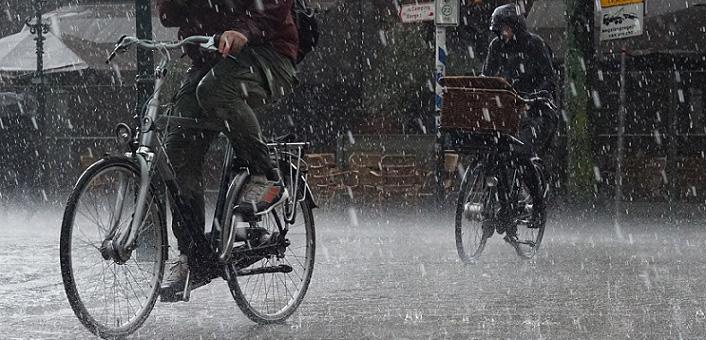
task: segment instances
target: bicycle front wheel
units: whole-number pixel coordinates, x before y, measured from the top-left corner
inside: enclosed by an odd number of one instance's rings
[[[491,193],[491,188],[487,185],[485,176],[486,168],[482,162],[477,162],[476,164],[468,168],[465,173],[461,184],[456,208],[455,223],[455,235],[457,251],[462,261],[466,263],[470,263],[479,258],[485,247],[487,240],[494,232],[492,225],[486,225],[488,219],[493,218],[494,200]]]
[[[126,158],[112,157],[103,159],[89,167],[81,176],[70,196],[64,212],[60,240],[60,262],[63,281],[68,300],[74,312],[85,327],[95,335],[105,338],[115,338],[127,336],[139,328],[147,318],[156,301],[163,273],[166,244],[164,209],[154,190],[150,190],[146,202],[145,215],[138,232],[136,247],[126,260],[110,254],[106,249],[116,230],[129,227],[132,222],[140,184],[139,171],[133,162]]]
[[[233,251],[233,259],[226,269],[228,283],[232,294],[239,307],[250,320],[261,324],[265,324],[283,321],[291,315],[302,302],[310,283],[315,261],[315,234],[313,214],[308,201],[304,200],[295,204],[296,218],[293,224],[288,224],[285,220],[284,205],[265,215],[259,222],[239,223],[241,225],[246,224],[250,231],[258,230],[272,241],[266,244],[278,246],[276,250],[269,249],[262,253],[262,246],[251,240],[245,241],[236,246]],[[279,226],[287,227],[286,235],[281,236]]]

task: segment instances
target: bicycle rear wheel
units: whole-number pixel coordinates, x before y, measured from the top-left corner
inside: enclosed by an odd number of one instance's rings
[[[485,247],[487,240],[494,232],[492,225],[486,225],[488,220],[493,217],[494,201],[491,187],[487,186],[485,174],[486,168],[482,162],[477,162],[467,169],[462,180],[460,187],[456,209],[455,222],[455,235],[457,251],[461,259],[466,263],[470,263],[479,258]]]
[[[155,303],[163,274],[166,242],[164,211],[153,189],[148,193],[145,217],[138,232],[136,249],[131,252],[131,256],[125,261],[112,256],[106,250],[106,239],[110,240],[114,230],[127,227],[131,224],[140,183],[139,172],[134,162],[124,158],[113,157],[103,159],[89,167],[80,177],[69,198],[64,214],[60,238],[60,262],[63,281],[68,300],[74,312],[85,327],[95,335],[105,338],[117,338],[127,336],[139,328],[147,318]]]
[[[315,234],[313,214],[307,199],[295,204],[297,218],[293,224],[288,224],[283,217],[286,204],[263,216],[260,221],[245,223],[237,215],[231,218],[236,228],[247,228],[249,235],[260,234],[270,241],[258,243],[263,237],[250,238],[246,241],[239,241],[233,249],[233,258],[226,267],[226,278],[235,301],[246,316],[253,321],[262,324],[280,322],[289,317],[300,305],[308,289],[313,271],[315,255]],[[281,236],[279,226],[288,228],[286,235]],[[273,246],[277,249],[263,250],[263,247]]]

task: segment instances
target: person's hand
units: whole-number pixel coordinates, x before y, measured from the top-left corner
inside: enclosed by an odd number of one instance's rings
[[[236,31],[224,31],[220,37],[218,50],[222,55],[225,59],[231,52],[239,53],[248,42],[247,37],[241,33]]]

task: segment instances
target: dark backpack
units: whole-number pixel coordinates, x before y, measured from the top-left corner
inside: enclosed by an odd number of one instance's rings
[[[311,8],[306,5],[305,0],[295,0],[293,7],[293,16],[297,26],[299,35],[299,47],[297,63],[300,63],[308,53],[312,51],[318,44],[320,34],[319,29],[319,23],[317,18],[315,9]]]

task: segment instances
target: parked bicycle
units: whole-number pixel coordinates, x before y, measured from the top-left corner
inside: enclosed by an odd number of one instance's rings
[[[116,128],[117,139],[126,147],[126,154],[104,157],[88,167],[80,177],[69,197],[63,217],[60,241],[60,259],[63,282],[69,302],[75,314],[87,329],[102,338],[115,338],[130,335],[143,324],[157,301],[168,255],[167,200],[176,206],[175,213],[186,209],[163,143],[162,133],[171,124],[217,130],[222,127],[170,116],[158,117],[160,95],[170,61],[169,50],[178,49],[187,44],[195,44],[208,51],[216,51],[213,37],[195,36],[176,43],[156,42],[129,37],[121,37],[108,61],[134,46],[158,52],[162,59],[155,71],[155,90],[133,128],[121,123]],[[260,324],[283,321],[294,312],[303,300],[309,286],[315,261],[315,235],[313,210],[316,206],[306,180],[306,165],[302,159],[310,143],[293,141],[290,136],[268,144],[271,155],[291,195],[284,204],[261,216],[242,216],[237,213],[242,192],[249,179],[248,169],[239,164],[237,156],[238,145],[232,145],[225,153],[211,232],[207,237],[223,268],[223,276],[236,303],[248,318]],[[181,300],[189,301],[190,287],[185,287]]]
[[[505,235],[503,239],[512,246],[520,257],[528,259],[535,255],[541,244],[546,225],[531,226],[529,220],[532,215],[533,200],[519,164],[516,149],[524,144],[516,136],[522,116],[530,104],[554,105],[549,98],[541,95],[523,98],[501,78],[451,77],[444,80],[445,85],[444,102],[442,110],[441,125],[447,151],[457,152],[471,157],[472,161],[466,168],[459,189],[455,215],[455,236],[458,255],[464,262],[469,263],[479,258],[485,247],[488,239],[494,234]],[[540,185],[546,198],[548,188],[540,160],[532,161],[540,176]]]

